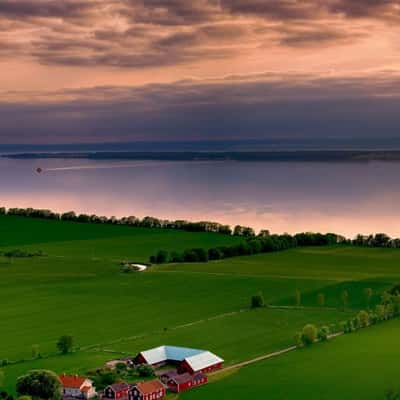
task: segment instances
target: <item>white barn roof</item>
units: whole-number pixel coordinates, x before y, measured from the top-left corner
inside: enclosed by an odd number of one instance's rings
[[[223,359],[208,351],[203,351],[203,352],[193,356],[185,358],[185,360],[192,370],[196,372],[214,365],[221,363],[225,362],[224,361]]]
[[[208,351],[181,347],[169,346],[161,346],[140,353],[148,364],[152,365],[164,362],[168,360],[180,362],[185,360],[194,371],[197,371],[222,362],[225,360]]]

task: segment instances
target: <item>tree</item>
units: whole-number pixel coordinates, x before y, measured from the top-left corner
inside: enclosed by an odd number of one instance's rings
[[[58,349],[62,354],[66,354],[72,351],[73,345],[73,337],[68,335],[64,335],[60,337],[56,345]]]
[[[265,307],[265,302],[264,297],[262,292],[260,292],[255,295],[252,296],[251,301],[251,308],[260,308]]]
[[[342,306],[342,310],[345,311],[348,303],[349,295],[347,290],[343,290],[340,297],[341,305]]]
[[[295,346],[299,348],[303,347],[302,333],[301,332],[297,332],[294,337],[294,340]]]
[[[319,293],[317,296],[317,303],[319,307],[324,307],[325,305],[325,297],[324,293]]]
[[[370,308],[370,304],[373,294],[373,290],[370,288],[365,288],[364,291],[365,304],[368,310]]]
[[[25,395],[40,399],[47,400],[57,400],[61,399],[61,383],[58,377],[54,372],[45,370],[33,370],[27,374],[18,378],[17,380],[16,389],[18,395],[21,396],[25,396]]]
[[[306,346],[310,345],[314,343],[317,337],[317,328],[312,324],[308,324],[306,325],[305,325],[302,331],[302,340],[305,346]]]
[[[301,292],[298,290],[296,290],[295,293],[295,303],[296,307],[300,307],[301,305]]]
[[[385,391],[385,400],[399,400],[400,398],[400,394],[395,389],[391,388]]]
[[[138,372],[140,377],[151,377],[155,375],[155,373],[153,367],[147,364],[141,364],[137,369]]]
[[[358,314],[358,319],[361,327],[363,328],[368,326],[369,324],[369,315],[367,311],[361,310]]]
[[[2,370],[0,370],[0,388],[3,386],[4,382],[4,371]]]
[[[169,262],[168,261],[168,252],[163,250],[160,250],[156,255],[155,261],[157,264],[161,264]]]
[[[39,345],[35,344],[36,345],[32,345],[31,352],[33,360],[34,359],[39,358],[40,356],[40,354]]]
[[[318,331],[318,332],[317,336],[320,341],[324,341],[328,340],[329,335],[330,331],[328,326],[322,326]]]

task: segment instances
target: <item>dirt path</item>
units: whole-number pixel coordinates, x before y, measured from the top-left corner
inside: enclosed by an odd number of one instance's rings
[[[291,346],[284,349],[271,353],[266,354],[249,360],[232,365],[226,367],[209,374],[211,375],[215,375],[227,372],[234,369],[238,369],[246,366],[266,360],[272,358],[280,356],[293,351],[298,348],[295,346]],[[343,332],[333,334],[329,335],[328,340],[331,340],[335,338],[344,334]]]

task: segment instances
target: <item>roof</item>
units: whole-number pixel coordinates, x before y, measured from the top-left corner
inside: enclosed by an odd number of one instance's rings
[[[199,373],[192,375],[188,373],[183,373],[185,374],[178,374],[176,375],[171,377],[170,380],[174,381],[175,383],[179,385],[182,384],[189,382],[193,382],[193,381],[206,378],[205,374]]]
[[[167,360],[174,361],[182,361],[187,358],[203,353],[204,353],[204,350],[194,349],[181,347],[169,346],[161,346],[156,348],[145,351],[140,353],[147,363],[152,365],[167,361]]]
[[[151,380],[153,381],[142,382],[137,384],[136,386],[142,394],[146,395],[147,394],[151,394],[160,390],[164,389],[164,387],[162,383],[158,380]]]
[[[160,371],[158,374],[159,376],[168,378],[169,379],[174,377],[180,374],[175,370],[169,370],[167,371]],[[157,375],[157,372],[156,373]]]
[[[180,375],[176,375],[172,377],[171,376],[171,381],[172,380],[177,384],[182,384],[187,382],[191,382],[193,379],[192,375],[188,373],[185,373]]]
[[[80,389],[80,388],[87,379],[87,378],[76,376],[78,375],[67,375],[63,374],[59,376],[59,377],[63,386],[63,387],[70,388],[75,388]]]
[[[188,364],[193,371],[198,371],[209,367],[218,364],[222,363],[225,361],[223,359],[208,351],[205,351],[201,353],[190,357],[185,358],[186,363]]]
[[[130,387],[131,386],[127,383],[123,382],[119,382],[111,385],[108,387],[111,387],[114,392],[120,392],[118,391],[128,390]]]

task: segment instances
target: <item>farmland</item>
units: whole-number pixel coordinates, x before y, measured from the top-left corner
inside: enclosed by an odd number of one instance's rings
[[[383,399],[385,391],[390,388],[400,389],[397,364],[400,355],[399,344],[400,321],[396,320],[348,335],[340,337],[331,342],[317,345],[312,348],[289,353],[280,357],[255,364],[237,371],[224,379],[181,396],[183,400],[187,400],[231,398],[242,400],[257,396],[260,392],[268,393],[268,399],[274,400],[289,399],[309,399],[334,400],[338,399],[349,400],[357,398],[368,399]]]
[[[132,355],[141,350],[162,344],[179,345],[208,349],[220,355],[230,365],[293,345],[293,334],[309,322],[319,325],[339,322],[366,305],[362,290],[368,287],[374,290],[373,304],[378,302],[383,291],[400,281],[400,251],[395,249],[372,249],[348,247],[299,248],[277,253],[232,258],[208,263],[174,264],[154,266],[144,273],[120,273],[119,261],[126,260],[144,263],[158,249],[181,251],[191,247],[211,247],[239,242],[240,238],[216,234],[38,220],[18,217],[0,216],[0,251],[15,249],[44,252],[46,256],[26,258],[0,258],[0,296],[1,302],[0,359],[12,361],[27,360],[3,368],[6,388],[12,392],[17,376],[33,368],[48,368],[60,372],[85,372],[119,356]],[[243,387],[251,376],[258,379],[264,390],[271,390],[277,398],[282,398],[278,383],[293,377],[293,384],[301,384],[302,376],[287,373],[297,361],[306,375],[315,361],[316,365],[340,362],[340,358],[324,355],[335,351],[339,354],[341,347],[361,352],[357,340],[373,341],[373,335],[394,335],[399,324],[395,321],[347,337],[307,350],[303,350],[245,368],[223,380],[187,394],[181,398],[213,397],[232,390],[227,398],[241,398],[236,386]],[[63,334],[74,336],[76,352],[63,357],[56,353],[55,342]],[[271,307],[250,311],[249,298],[260,290]],[[339,297],[343,290],[350,292],[346,312],[339,311]],[[43,358],[30,361],[32,345],[38,345]],[[294,308],[293,295],[297,289],[302,295],[301,308]],[[316,297],[322,291],[327,299],[324,307],[318,307]],[[259,377],[275,375],[276,379],[271,383]],[[371,364],[376,363],[371,352]]]

